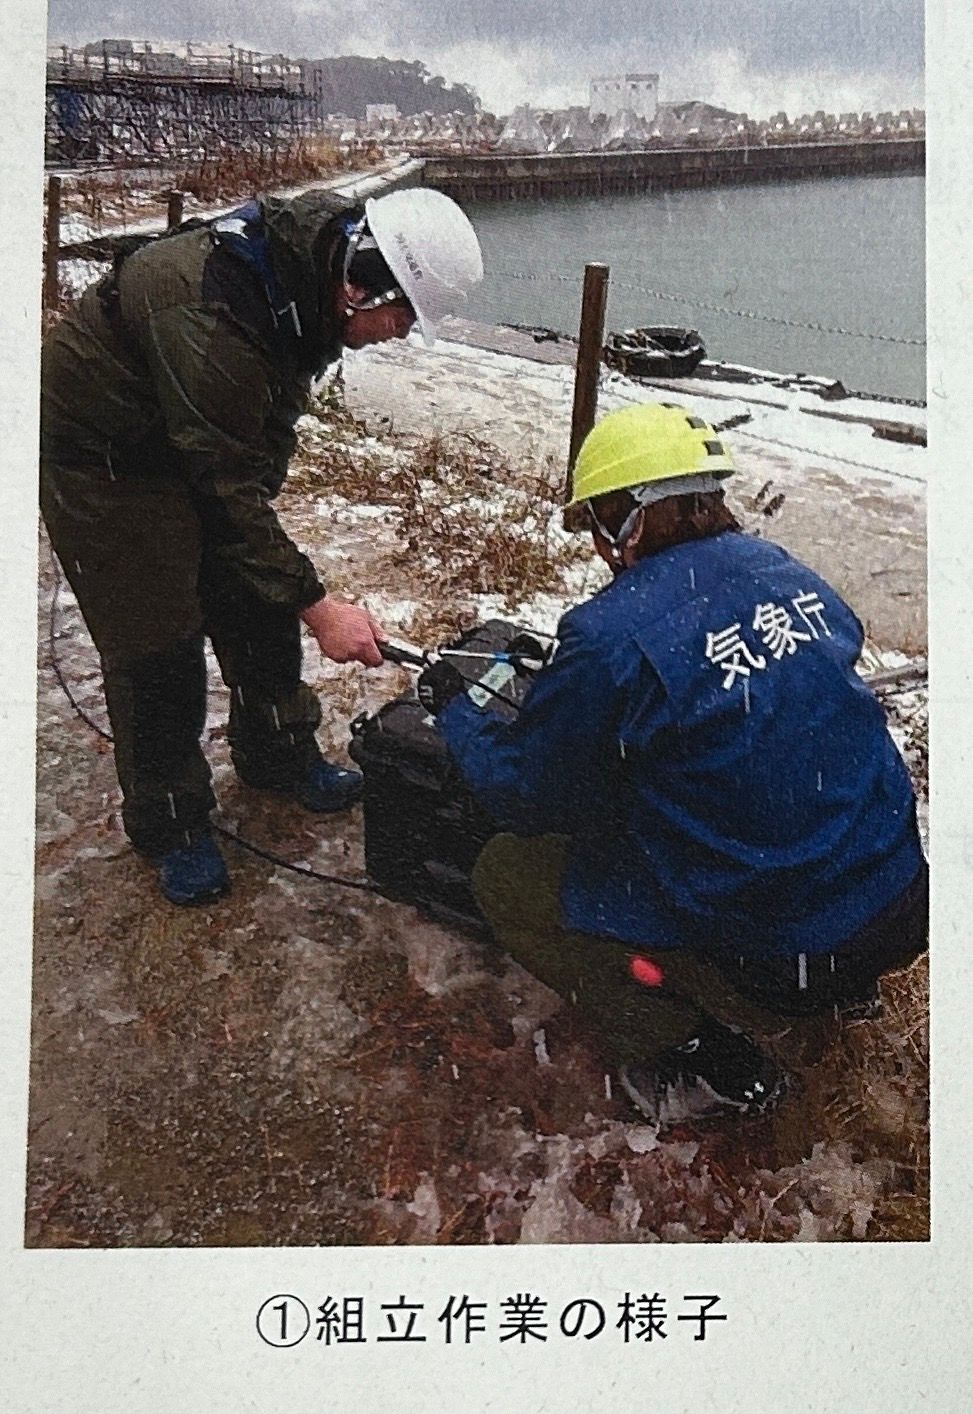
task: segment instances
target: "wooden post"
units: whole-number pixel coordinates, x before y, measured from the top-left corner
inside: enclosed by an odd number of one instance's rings
[[[55,309],[59,301],[59,282],[61,199],[62,178],[53,174],[48,180],[47,190],[46,237],[42,306],[46,309]]]
[[[173,190],[168,193],[167,216],[167,230],[173,230],[181,224],[183,219],[184,195],[182,191]]]
[[[599,263],[586,264],[583,288],[570,443],[564,500],[569,500],[572,493],[573,468],[582,443],[594,424],[597,405],[598,382],[604,336],[604,326],[609,274],[609,266]],[[587,517],[576,508],[566,508],[563,523],[566,530],[579,530],[587,525]]]

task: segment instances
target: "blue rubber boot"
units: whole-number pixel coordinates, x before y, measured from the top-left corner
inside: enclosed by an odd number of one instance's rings
[[[323,759],[312,765],[293,789],[294,798],[306,809],[314,813],[327,813],[341,811],[350,807],[360,799],[363,791],[363,777],[360,771],[340,767]]]
[[[212,902],[228,892],[230,885],[229,876],[221,853],[209,831],[202,831],[189,836],[189,842],[168,852],[159,859],[159,883],[163,894],[171,903],[182,906],[193,906]]]

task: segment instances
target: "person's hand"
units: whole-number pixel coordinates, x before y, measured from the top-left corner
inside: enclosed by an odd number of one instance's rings
[[[457,669],[450,662],[441,660],[427,667],[420,676],[417,683],[417,693],[420,703],[430,715],[437,716],[452,699],[465,690],[466,682]]]
[[[358,662],[371,667],[381,666],[383,660],[377,643],[386,639],[386,633],[365,608],[329,597],[318,600],[302,613],[301,618],[316,638],[323,655],[336,663]]]
[[[514,637],[507,646],[505,651],[517,666],[518,660],[524,660],[539,667],[546,665],[551,652],[551,645],[544,646],[538,639],[528,632],[521,632]]]

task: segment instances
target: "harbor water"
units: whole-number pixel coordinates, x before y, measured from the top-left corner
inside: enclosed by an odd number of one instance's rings
[[[799,180],[791,183],[656,192],[644,195],[465,203],[483,245],[486,276],[470,305],[470,317],[488,322],[536,325],[576,334],[584,263],[601,260],[611,267],[607,328],[616,330],[646,324],[677,324],[699,329],[709,357],[777,370],[834,376],[852,390],[910,398],[925,397],[924,179],[920,174]]]

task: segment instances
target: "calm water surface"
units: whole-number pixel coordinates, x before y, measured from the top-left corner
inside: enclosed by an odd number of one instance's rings
[[[585,261],[602,260],[612,268],[607,327],[617,329],[645,323],[684,323],[700,329],[710,356],[788,372],[801,371],[839,376],[850,389],[923,398],[925,348],[785,327],[661,300],[643,291],[654,290],[712,304],[867,333],[924,338],[924,178],[918,175],[830,179],[619,197],[467,204],[483,246],[487,275],[470,308],[470,317],[495,322],[519,322],[577,332],[581,275]]]

